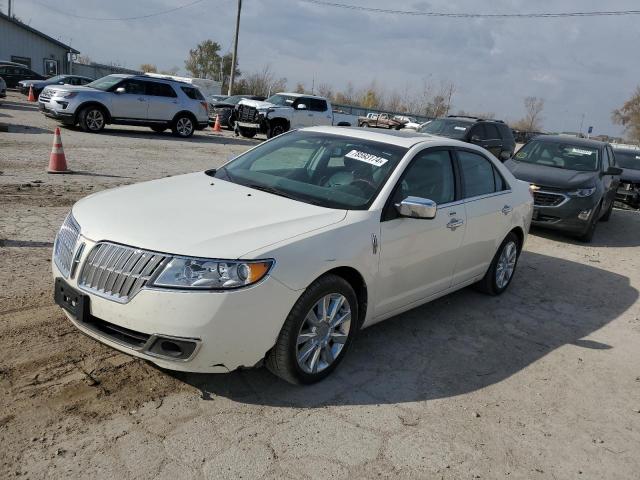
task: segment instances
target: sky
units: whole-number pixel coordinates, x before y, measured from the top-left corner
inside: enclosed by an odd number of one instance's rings
[[[389,91],[419,90],[425,80],[436,85],[448,81],[456,85],[452,111],[491,112],[506,120],[517,120],[524,115],[523,97],[530,96],[545,98],[544,129],[550,131],[578,131],[584,114],[583,130],[592,125],[596,134],[620,135],[621,129],[610,121],[611,111],[623,105],[640,83],[640,16],[544,19],[458,19],[378,14],[313,5],[296,0],[243,0],[238,58],[240,71],[252,72],[269,64],[279,77],[287,77],[290,90],[300,81],[306,85],[328,83],[340,90],[350,82],[358,89],[374,82]],[[142,63],[156,64],[160,69],[178,66],[183,72],[188,50],[207,38],[219,42],[225,54],[232,46],[237,0],[207,0],[171,13],[139,20],[113,21],[76,19],[68,15],[108,18],[121,18],[148,14],[190,3],[194,0],[54,0],[14,0],[14,13],[26,23],[72,46],[99,63],[116,62],[135,69]],[[495,0],[491,1],[465,0],[394,1],[386,0],[333,0],[348,4],[405,10],[486,13],[520,13],[639,9],[638,0]],[[7,0],[0,0],[0,6],[5,13]]]

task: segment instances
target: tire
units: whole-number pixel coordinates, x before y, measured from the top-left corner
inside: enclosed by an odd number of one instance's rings
[[[225,127],[229,130],[234,131],[235,127],[235,119],[232,117],[234,116],[229,116],[229,117],[227,121],[227,127]]]
[[[367,123],[362,123],[361,126],[361,128],[369,128],[369,124]]]
[[[187,114],[180,114],[175,118],[171,128],[174,135],[181,138],[188,138],[192,136],[195,130],[195,123],[192,116]]]
[[[600,212],[602,207],[602,203],[603,202],[599,203],[588,224],[586,228],[585,232],[577,236],[578,240],[585,243],[590,243],[592,240],[599,220]]]
[[[610,204],[609,208],[608,208],[606,213],[601,217],[600,221],[604,222],[608,222],[610,220],[614,206],[615,201],[611,201]]]
[[[267,138],[271,139],[286,132],[287,130],[286,126],[284,123],[280,122],[275,122],[269,129],[267,133]]]
[[[296,303],[287,317],[275,345],[266,357],[266,366],[275,375],[292,384],[309,384],[317,382],[325,378],[340,364],[359,329],[358,318],[358,304],[356,295],[350,284],[344,278],[331,274],[327,274],[314,281],[305,291]],[[325,299],[329,299],[328,304],[329,317],[344,319],[332,331],[330,318],[322,314]],[[320,315],[320,322],[315,321],[309,316],[313,312],[316,320]],[[338,305],[342,305],[336,311],[332,310]]]
[[[238,131],[242,137],[247,138],[253,138],[257,134],[256,130],[243,127],[238,127]]]
[[[510,232],[500,246],[497,251],[483,279],[478,282],[475,286],[478,290],[484,293],[495,296],[504,293],[510,284],[514,276],[521,249],[519,238],[512,232]],[[509,267],[505,271],[505,266]],[[504,273],[505,277],[501,277]]]
[[[154,126],[150,127],[155,133],[162,133],[168,128],[165,126]]]
[[[79,124],[83,131],[91,133],[97,133],[103,130],[106,123],[106,115],[104,109],[98,106],[90,106],[81,110],[78,117],[79,120]]]

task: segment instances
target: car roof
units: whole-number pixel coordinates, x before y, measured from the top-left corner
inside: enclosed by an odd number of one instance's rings
[[[285,95],[298,98],[300,97],[311,98],[326,100],[326,98],[324,97],[308,94],[304,94],[292,92],[279,92],[276,94],[281,95]]]
[[[640,152],[640,146],[636,145],[626,144],[611,144],[611,147],[616,151],[617,151]]]
[[[558,135],[541,135],[533,138],[532,140],[538,140],[551,143],[567,143],[572,145],[596,148],[601,148],[608,144],[605,142],[589,139]]]
[[[435,146],[456,146],[469,148],[470,144],[456,140],[443,137],[403,130],[365,129],[358,127],[340,127],[328,126],[326,127],[312,127],[301,129],[302,131],[306,131],[338,135],[390,144],[406,148],[410,148],[419,144],[432,144]]]

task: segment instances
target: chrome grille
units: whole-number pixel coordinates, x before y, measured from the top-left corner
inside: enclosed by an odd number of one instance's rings
[[[161,267],[170,256],[162,254],[106,242],[101,242],[96,245],[88,255],[81,272],[78,284],[81,289],[120,303],[126,303],[132,298],[145,286],[148,281]]]
[[[40,93],[39,97],[39,100],[49,100],[51,97],[51,90],[45,89]]]
[[[54,262],[65,278],[67,278],[69,274],[75,248],[80,232],[80,227],[73,217],[71,213],[69,213],[62,225],[55,239],[53,248],[54,254]]]
[[[258,123],[258,112],[256,108],[246,105],[241,104],[237,108],[237,120],[243,122],[254,123]]]

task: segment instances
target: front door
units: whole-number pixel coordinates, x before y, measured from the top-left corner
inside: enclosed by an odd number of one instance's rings
[[[511,218],[513,210],[513,199],[511,191],[508,185],[497,169],[490,160],[480,153],[467,150],[457,150],[458,163],[460,167],[462,190],[466,215],[466,228],[464,241],[460,250],[453,284],[463,283],[485,274],[496,252],[499,245],[506,236],[512,223]]]
[[[111,114],[114,119],[137,120],[146,121],[149,102],[145,87],[145,82],[138,80],[128,79],[116,85],[112,95],[112,105]],[[115,89],[121,87],[125,88],[125,92],[116,94]]]
[[[297,128],[302,128],[312,126],[314,125],[313,121],[314,113],[311,109],[311,98],[300,97],[293,102],[292,106],[294,110],[292,118],[291,127],[292,129]],[[300,106],[305,106],[301,110]]]
[[[379,274],[376,289],[376,317],[388,314],[448,289],[451,285],[459,248],[463,241],[465,229],[465,215],[464,206],[456,201],[455,177],[450,150],[436,150],[430,149],[417,154],[401,178],[383,215],[380,237],[380,259]],[[430,199],[438,204],[437,215],[433,220],[399,217],[394,205],[410,195]]]

